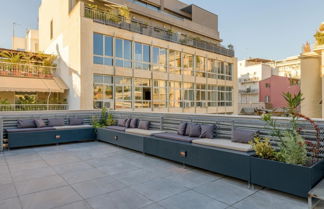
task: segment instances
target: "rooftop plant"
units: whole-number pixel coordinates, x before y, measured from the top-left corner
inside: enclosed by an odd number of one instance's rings
[[[290,92],[282,94],[287,103],[286,111],[285,114],[290,118],[289,122],[288,127],[284,129],[278,125],[277,121],[272,117],[271,113],[266,113],[262,115],[262,120],[266,122],[268,129],[270,126],[271,134],[272,136],[278,139],[278,146],[276,147],[271,144],[269,140],[265,139],[256,138],[251,144],[256,152],[256,155],[261,158],[275,160],[283,162],[290,164],[303,165],[308,165],[312,164],[316,162],[318,158],[320,142],[320,134],[319,129],[315,122],[309,118],[299,113],[299,108],[301,103],[304,99],[300,92],[294,95],[293,96]],[[316,132],[316,143],[313,143],[307,140],[301,135],[302,129],[299,127],[298,122],[300,118],[304,119],[310,123]],[[311,159],[308,155],[308,150],[311,154]],[[310,147],[312,149],[307,149]]]

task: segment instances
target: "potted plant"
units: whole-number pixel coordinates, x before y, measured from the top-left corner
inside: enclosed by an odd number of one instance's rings
[[[271,114],[266,114],[262,115],[262,120],[270,127],[273,137],[277,139],[278,146],[274,146],[274,141],[260,137],[257,137],[250,143],[257,154],[251,157],[251,183],[288,193],[302,197],[307,197],[308,191],[324,177],[324,161],[319,156],[320,140],[319,129],[315,123],[310,119],[300,114],[298,109],[303,98],[301,93],[294,95],[287,93],[283,95],[288,105],[286,109],[286,115],[290,117],[288,125],[285,129],[283,127],[279,127],[276,120],[272,118]],[[299,126],[298,122],[301,117],[310,123],[316,131],[316,142],[305,139],[302,135],[302,130]]]

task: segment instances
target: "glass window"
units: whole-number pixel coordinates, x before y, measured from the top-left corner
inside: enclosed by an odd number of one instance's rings
[[[158,80],[154,80],[153,85],[153,107],[156,108],[166,108],[167,106],[167,81]]]
[[[196,67],[195,65],[196,76],[205,77],[205,58],[200,56],[196,56]]]
[[[123,58],[123,40],[119,39],[116,39],[116,57]]]
[[[186,75],[194,75],[193,68],[193,55],[189,54],[183,53],[183,74]]]
[[[94,108],[101,108],[104,106],[107,108],[114,108],[113,103],[113,98],[114,100],[113,93],[113,78],[112,76],[102,75],[95,74],[93,78],[93,100]]]
[[[93,38],[93,54],[96,55],[103,55],[103,36],[102,34],[94,33]]]
[[[115,76],[115,85],[116,89],[115,93],[116,103],[116,109],[131,109],[132,107],[132,78],[126,77],[121,77],[117,76],[116,78]]]
[[[113,43],[113,38],[108,36],[105,36],[105,56],[108,56],[112,57],[113,55],[113,45],[112,41]]]
[[[132,58],[132,42],[128,40],[124,40],[124,58],[128,60],[131,60]]]
[[[185,108],[195,107],[195,93],[194,84],[192,83],[183,83],[183,94],[184,96],[182,102],[182,107]]]
[[[159,48],[157,47],[153,47],[153,53],[152,58],[153,66],[153,70],[156,71],[166,72],[166,60],[167,62],[166,53],[166,49]]]
[[[134,83],[135,89],[134,93],[135,99],[135,108],[151,108],[151,103],[152,101],[151,96],[152,90],[151,86],[151,82],[149,79],[145,79],[135,78]]]
[[[181,94],[181,84],[180,82],[170,81],[169,84],[169,90],[168,94],[169,106],[171,108],[178,108],[182,107],[180,105],[182,97]]]
[[[146,62],[150,62],[150,46],[146,45],[143,45],[143,52],[144,50],[143,57],[143,61]]]
[[[138,69],[149,70],[150,68],[151,57],[150,54],[150,47],[149,45],[145,45],[140,43],[135,43],[135,61],[136,59],[135,68]]]
[[[135,60],[140,61],[142,61],[142,44],[138,43],[136,43],[135,46]]]
[[[103,62],[103,58],[102,57],[94,56],[93,59],[93,63],[96,64],[101,64],[102,66]]]
[[[181,53],[179,51],[169,50],[169,71],[172,73],[176,74],[180,74],[181,70]]]

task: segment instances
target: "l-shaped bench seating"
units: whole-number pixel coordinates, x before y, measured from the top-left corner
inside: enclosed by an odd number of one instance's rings
[[[229,139],[202,138],[183,135],[180,135],[176,133],[169,133],[165,131],[148,129],[150,128],[141,129],[136,126],[131,128],[123,126],[123,122],[118,121],[120,126],[113,126],[97,129],[97,139],[106,142],[145,153],[151,155],[163,158],[218,173],[229,176],[245,180],[250,182],[250,162],[249,157],[253,154],[251,146],[249,144],[233,142]]]

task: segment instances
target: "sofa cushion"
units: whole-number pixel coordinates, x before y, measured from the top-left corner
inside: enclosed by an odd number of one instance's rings
[[[242,143],[237,143],[227,139],[196,139],[191,142],[194,144],[204,145],[208,146],[222,148],[239,151],[244,152],[252,151],[253,150],[251,145]]]
[[[117,126],[107,126],[106,129],[108,129],[118,131],[125,131],[126,128],[125,127]]]
[[[139,123],[138,129],[148,130],[150,125],[150,121],[142,121],[142,119]]]
[[[183,135],[181,136],[185,135],[187,124],[186,122],[182,122],[182,124],[181,122],[178,128],[177,134],[179,135]]]
[[[215,125],[201,125],[201,133],[199,137],[202,138],[210,138],[210,139],[214,138],[214,133]]]
[[[160,138],[168,139],[173,140],[186,142],[191,143],[193,139],[193,138],[186,136],[182,136],[175,133],[159,133],[157,134],[153,134],[153,136]]]
[[[193,124],[193,123],[189,125],[189,130],[190,128],[189,135],[191,137],[199,137],[201,133],[201,129],[200,125],[196,124]]]
[[[126,129],[125,132],[127,133],[140,135],[149,136],[153,135],[154,134],[163,133],[166,131],[156,130],[152,130],[136,129]]]
[[[7,129],[5,130],[9,133],[24,132],[35,132],[42,131],[55,130],[55,128],[51,127],[43,127],[41,128],[21,128]]]
[[[36,128],[36,125],[33,119],[27,119],[25,120],[18,120],[17,123],[17,128]]]
[[[253,139],[256,133],[255,131],[243,129],[241,128],[235,128],[234,126],[232,133],[232,142],[245,143],[247,144],[249,141]]]
[[[49,127],[60,126],[65,126],[65,123],[64,118],[52,118],[48,119],[48,125]]]
[[[131,119],[130,118],[126,120],[125,124],[125,128],[130,128]]]
[[[130,128],[137,128],[138,120],[139,119],[133,118],[135,119],[131,119],[130,126]]]
[[[70,118],[69,121],[69,125],[83,125],[83,119],[79,118]]]
[[[77,129],[88,128],[92,128],[92,126],[90,125],[70,125],[66,126],[54,126],[53,128],[56,130],[66,130]]]
[[[125,127],[126,123],[126,119],[118,119],[117,125],[121,127]]]
[[[44,120],[40,119],[35,119],[34,122],[37,128],[41,128],[46,127],[46,124]]]

